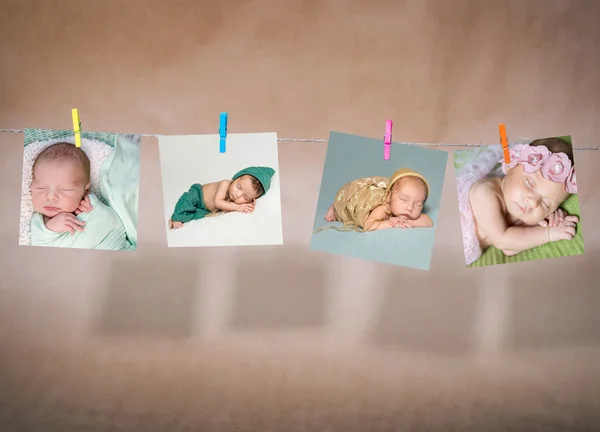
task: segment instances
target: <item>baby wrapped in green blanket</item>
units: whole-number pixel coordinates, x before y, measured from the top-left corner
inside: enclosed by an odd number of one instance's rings
[[[268,192],[275,170],[269,167],[254,166],[245,168],[234,175],[231,180],[224,180],[203,184],[193,184],[188,191],[183,194],[176,203],[174,211],[169,222],[169,229],[181,228],[183,224],[191,221],[201,219],[212,214],[235,211],[245,213],[250,213],[254,211],[256,200]]]
[[[31,186],[32,204],[35,212],[31,221],[31,246],[44,246],[112,250],[125,250],[129,248],[124,225],[115,211],[101,202],[94,194],[88,194],[90,183],[90,161],[84,151],[68,143],[58,143],[48,147],[38,155],[33,166],[33,177]]]

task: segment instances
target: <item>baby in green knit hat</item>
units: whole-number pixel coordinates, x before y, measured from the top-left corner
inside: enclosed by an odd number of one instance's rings
[[[176,204],[174,211],[169,221],[169,229],[181,228],[183,224],[191,221],[201,219],[209,215],[220,211],[229,212],[235,211],[245,213],[252,213],[255,208],[255,203],[257,199],[266,194],[270,187],[272,178],[276,171],[271,168],[254,166],[243,169],[234,175],[231,180],[224,180],[208,183],[203,185],[197,184],[192,185],[190,189],[182,195]]]

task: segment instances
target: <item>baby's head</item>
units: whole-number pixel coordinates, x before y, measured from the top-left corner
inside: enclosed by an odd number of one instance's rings
[[[257,178],[248,174],[239,176],[234,180],[231,183],[228,190],[228,194],[231,201],[237,204],[241,204],[250,203],[262,196],[265,192],[263,185]]]
[[[84,151],[72,144],[66,143],[57,143],[46,148],[38,155],[33,165],[33,177],[31,187],[33,210],[49,217],[53,217],[62,212],[71,212],[75,211],[90,186],[90,161]]]
[[[386,201],[393,216],[404,216],[412,220],[418,219],[422,212],[425,203],[428,197],[429,188],[427,183],[421,175],[410,170],[406,169],[401,169],[394,174],[391,179],[386,196]]]
[[[237,204],[241,204],[250,203],[264,195],[269,189],[271,185],[271,181],[275,171],[269,167],[254,166],[243,169],[234,175],[228,190],[228,199]]]
[[[545,219],[559,207],[568,197],[572,193],[577,193],[577,189],[572,146],[567,142],[559,138],[538,139],[527,145],[520,144],[510,148],[511,164],[503,164],[503,170],[506,174],[502,181],[502,191],[507,210],[510,214],[528,224],[536,224]]]

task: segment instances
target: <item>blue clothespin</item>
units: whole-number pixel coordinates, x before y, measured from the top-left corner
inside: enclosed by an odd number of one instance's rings
[[[220,115],[219,136],[220,134],[220,153],[225,153],[226,149],[227,126],[228,114],[227,112],[222,112]]]

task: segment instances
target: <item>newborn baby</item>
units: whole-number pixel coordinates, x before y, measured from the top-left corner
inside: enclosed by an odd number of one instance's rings
[[[31,222],[31,244],[35,246],[80,247],[99,249],[120,250],[126,243],[126,236],[124,227],[116,212],[99,201],[95,195],[89,193],[90,183],[90,161],[84,151],[69,143],[57,143],[46,148],[37,157],[33,165],[33,177],[31,185],[32,204],[34,212]]]
[[[576,232],[576,225],[579,221],[578,216],[568,216],[559,206],[572,194],[577,193],[577,188],[573,158],[572,147],[564,140],[557,138],[535,140],[528,145],[520,144],[509,149],[511,161],[508,165],[502,161],[503,177],[487,177],[475,183],[470,189],[469,200],[475,222],[475,232],[481,251],[492,245],[510,256],[549,242],[572,239]],[[468,264],[478,258],[479,255],[468,258]]]
[[[402,168],[394,173],[390,180],[383,177],[368,177],[355,180],[343,186],[337,194],[333,203],[329,208],[324,219],[329,222],[340,221],[346,226],[353,227],[360,231],[371,231],[394,228],[433,227],[433,221],[429,216],[423,213],[423,207],[428,197],[429,185],[422,175],[407,168]]]
[[[235,174],[231,180],[224,180],[208,183],[203,185],[197,184],[192,185],[189,190],[182,195],[177,202],[173,213],[168,223],[170,229],[181,228],[184,224],[193,220],[197,220],[220,211],[228,212],[235,211],[245,213],[254,212],[256,200],[268,192],[275,171],[270,167],[248,167]]]

